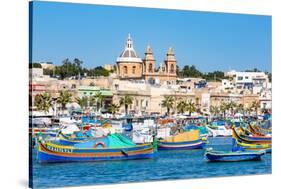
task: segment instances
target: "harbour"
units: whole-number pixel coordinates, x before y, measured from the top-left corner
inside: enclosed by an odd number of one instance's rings
[[[158,151],[157,158],[153,159],[134,160],[126,161],[109,161],[99,162],[65,163],[39,164],[36,158],[36,150],[33,151],[33,173],[32,177],[34,181],[34,187],[37,188],[57,187],[66,186],[78,186],[98,184],[129,183],[133,182],[154,181],[180,179],[187,179],[213,177],[236,176],[258,174],[271,174],[272,170],[271,158],[271,154],[267,154],[264,156],[262,161],[232,162],[218,163],[208,163],[204,158],[204,150],[192,150],[162,151]],[[210,137],[207,147],[211,147],[217,150],[229,150],[231,147],[231,137]]]

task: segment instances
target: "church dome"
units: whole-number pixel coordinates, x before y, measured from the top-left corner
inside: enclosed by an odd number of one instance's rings
[[[128,38],[126,42],[125,48],[118,58],[117,57],[117,62],[136,63],[141,63],[142,61],[137,55],[137,54],[133,47],[133,43],[132,39],[129,33]]]

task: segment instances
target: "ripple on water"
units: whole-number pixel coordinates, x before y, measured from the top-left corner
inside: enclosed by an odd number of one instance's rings
[[[209,177],[226,176],[232,176],[254,174],[271,174],[271,154],[267,154],[264,156],[262,161],[222,163],[208,163],[204,158],[204,150],[186,150],[184,151],[159,151],[156,159],[121,161],[113,161],[78,163],[69,163],[41,164],[37,163],[35,152],[33,158],[33,177],[34,187],[50,187],[71,186],[86,185],[103,184],[147,181],[181,179]],[[208,146],[218,150],[231,150],[231,138],[210,138]]]

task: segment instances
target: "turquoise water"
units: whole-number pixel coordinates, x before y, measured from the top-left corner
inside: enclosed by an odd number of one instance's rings
[[[121,161],[92,162],[82,163],[70,163],[40,164],[36,162],[36,152],[33,153],[33,180],[34,188],[73,186],[105,184],[122,183],[148,181],[153,181],[179,179],[186,179],[225,176],[231,176],[257,174],[271,174],[271,154],[267,154],[263,156],[262,161],[242,162],[209,163],[203,158],[204,150],[185,150],[183,151],[159,151],[156,159]],[[231,138],[209,138],[209,143],[207,147],[211,147],[218,150],[231,150]]]

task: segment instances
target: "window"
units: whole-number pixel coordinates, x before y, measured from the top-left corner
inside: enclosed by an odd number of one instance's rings
[[[170,73],[174,73],[174,65],[172,64],[170,69]]]
[[[133,66],[132,73],[135,74],[136,68],[136,66]]]
[[[128,70],[127,66],[124,66],[123,69],[124,74],[127,74]]]
[[[148,106],[148,101],[146,101],[146,106]]]
[[[249,79],[249,77],[247,76],[245,76],[245,79]]]
[[[243,80],[243,77],[242,76],[238,76],[237,80],[238,79],[239,80]]]
[[[148,72],[151,73],[153,72],[153,67],[152,63],[149,64],[149,68]]]

